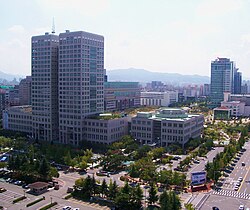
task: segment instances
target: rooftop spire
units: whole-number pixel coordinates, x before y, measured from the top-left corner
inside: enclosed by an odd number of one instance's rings
[[[56,33],[55,32],[55,25],[54,18],[53,16],[52,29],[52,34]]]

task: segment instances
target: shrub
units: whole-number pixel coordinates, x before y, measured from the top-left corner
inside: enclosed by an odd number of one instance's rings
[[[14,200],[13,199],[13,203],[16,203],[25,199],[26,199],[26,196],[23,196],[18,198]]]
[[[65,196],[64,199],[68,199],[72,197],[72,194],[69,194]]]
[[[41,198],[40,198],[34,201],[27,204],[26,207],[32,206],[33,205],[43,200],[45,200],[45,197]]]
[[[54,203],[51,203],[39,209],[40,210],[45,210],[49,209],[54,206],[57,205],[57,202],[52,202]]]

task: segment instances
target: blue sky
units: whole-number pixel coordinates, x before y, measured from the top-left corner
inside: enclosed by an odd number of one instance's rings
[[[107,70],[121,68],[142,68],[157,72],[174,72],[184,74],[191,74],[210,75],[210,61],[218,57],[228,57],[235,61],[237,65],[243,73],[243,77],[250,77],[250,0],[244,0],[69,0],[10,0],[1,2],[0,13],[0,30],[1,34],[0,45],[0,70],[8,73],[26,75],[30,75],[30,40],[32,35],[38,35],[51,30],[52,21],[55,17],[56,30],[58,34],[66,29],[73,30],[82,30],[103,35],[105,39],[105,66]]]

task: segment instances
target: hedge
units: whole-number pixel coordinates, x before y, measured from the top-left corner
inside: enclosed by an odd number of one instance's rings
[[[56,203],[58,202],[55,202],[51,203],[39,209],[40,210],[46,210],[58,204]]]
[[[18,198],[14,200],[13,199],[13,203],[16,203],[25,199],[26,199],[26,196],[23,196]]]
[[[41,198],[40,198],[34,201],[27,204],[26,207],[32,206],[33,205],[43,200],[45,200],[45,197]]]
[[[72,197],[72,194],[69,194],[65,196],[64,199],[68,199]]]

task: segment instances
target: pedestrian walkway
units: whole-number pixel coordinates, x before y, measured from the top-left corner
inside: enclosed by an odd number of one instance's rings
[[[218,190],[214,190],[212,193],[213,195],[217,195],[231,197],[243,199],[250,200],[250,194],[246,193],[239,192],[235,191],[220,189],[216,189]]]

